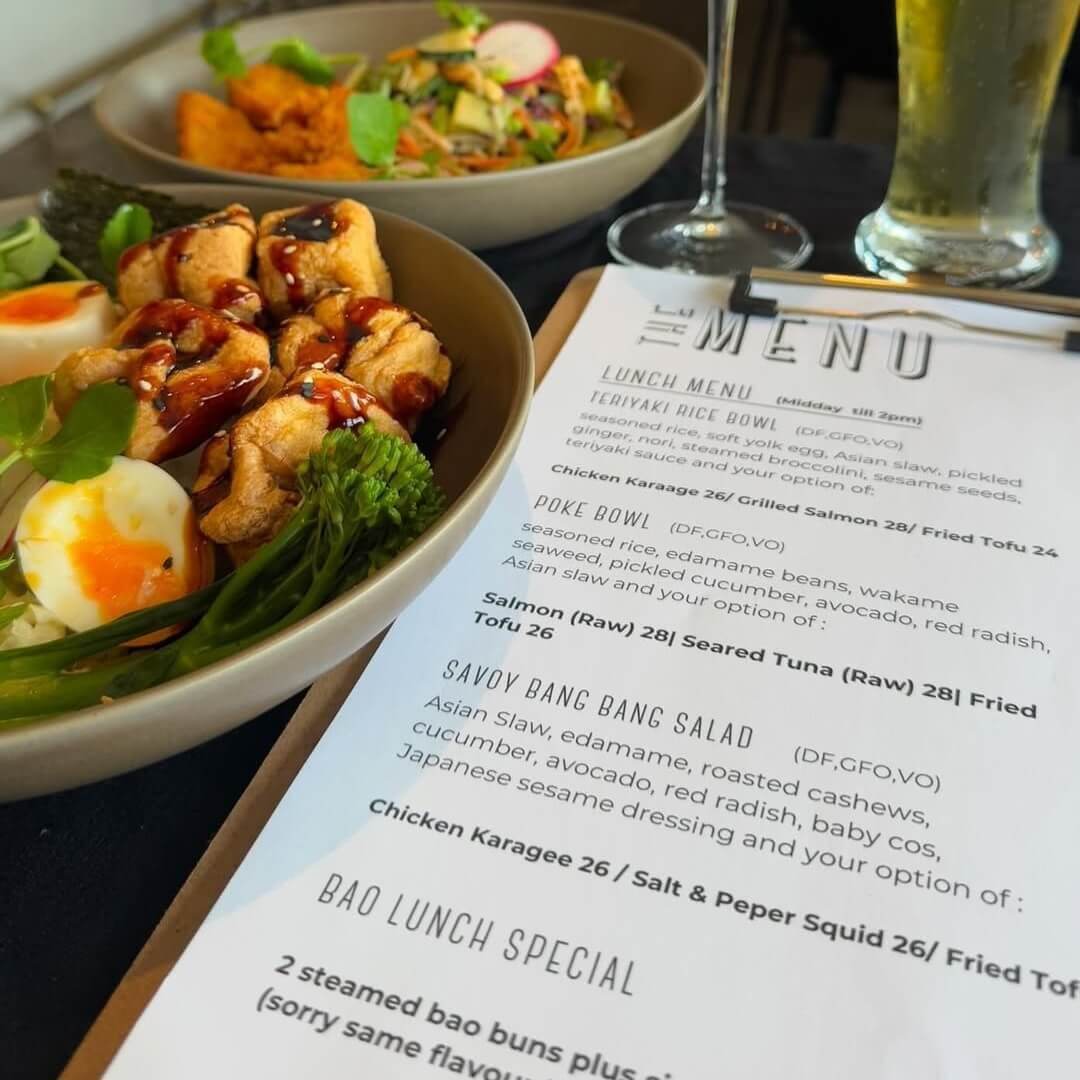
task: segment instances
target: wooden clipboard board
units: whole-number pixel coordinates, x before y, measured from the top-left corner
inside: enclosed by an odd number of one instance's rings
[[[87,1080],[101,1076],[142,1012],[204,920],[382,641],[382,636],[315,682],[251,781],[61,1074],[61,1080]],[[536,381],[543,378],[583,311],[598,282],[603,268],[582,271],[570,282],[534,338]]]
[[[107,1003],[61,1075],[59,1080],[88,1080],[101,1076],[142,1012],[200,926],[382,641],[381,635],[314,684]],[[781,284],[811,284],[960,299],[1080,317],[1080,299],[929,285],[922,283],[898,284],[862,277],[754,270],[753,280]],[[534,338],[536,383],[544,377],[581,315],[599,281],[603,267],[593,267],[574,276]]]

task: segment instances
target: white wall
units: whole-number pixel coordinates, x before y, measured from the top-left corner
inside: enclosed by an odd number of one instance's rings
[[[21,105],[26,99],[94,66],[100,61],[190,13],[206,6],[205,0],[0,0],[0,149],[34,130],[33,114]]]

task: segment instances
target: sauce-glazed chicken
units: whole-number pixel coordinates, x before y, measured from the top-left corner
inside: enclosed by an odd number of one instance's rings
[[[278,533],[298,502],[297,470],[331,430],[366,424],[408,442],[422,415],[447,391],[452,362],[425,319],[391,300],[392,285],[367,208],[349,199],[267,213],[257,226],[247,208],[237,205],[129,248],[119,260],[119,296],[129,312],[103,346],[79,349],[62,362],[55,379],[55,405],[62,416],[92,384],[112,380],[130,385],[137,398],[136,424],[126,454],[157,463],[203,447],[193,499],[201,531],[240,561]]]
[[[124,251],[117,269],[118,297],[128,312],[158,299],[181,298],[204,307],[227,312],[246,322],[260,322],[264,315],[265,301],[255,281],[249,276],[257,232],[255,221],[248,209],[237,203],[192,224],[170,230]]]
[[[446,392],[452,366],[442,345],[425,319],[398,304],[350,291],[332,291],[324,294],[306,313],[290,319],[283,326],[275,351],[281,379],[305,369],[316,368],[343,372],[384,403],[397,420],[412,432],[418,419]]]
[[[304,309],[326,289],[344,287],[366,295],[387,299],[393,298],[391,277],[378,246],[372,214],[361,203],[346,199],[268,213],[261,219],[256,247],[259,284],[274,317],[281,320]]]
[[[175,458],[195,449],[253,400],[266,381],[270,368],[270,349],[266,335],[252,326],[180,299],[157,300],[133,311],[114,329],[105,346],[81,348],[67,357],[55,372],[54,405],[62,418],[82,392],[98,382],[113,381],[129,384],[137,399],[135,426],[126,451],[128,456],[154,462]]]
[[[296,470],[321,443],[328,430],[370,423],[379,430],[408,441],[408,433],[380,404],[376,398],[344,375],[316,370],[295,373],[278,394],[238,420],[229,432],[220,433],[205,447],[193,493],[201,531],[212,541],[229,546],[232,556],[239,562],[260,544],[272,538],[286,522],[296,503]]]

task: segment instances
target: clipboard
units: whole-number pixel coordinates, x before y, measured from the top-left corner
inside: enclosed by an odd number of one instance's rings
[[[384,635],[380,636],[314,683],[255,775],[65,1067],[59,1080],[90,1080],[101,1076],[143,1011],[196,932],[375,653]],[[1080,298],[962,288],[925,282],[895,283],[863,277],[790,271],[753,270],[751,282],[867,290],[879,293],[966,300],[1044,314],[1080,317]],[[604,267],[594,267],[576,274],[559,298],[534,338],[537,384],[544,377],[583,312],[600,279]]]

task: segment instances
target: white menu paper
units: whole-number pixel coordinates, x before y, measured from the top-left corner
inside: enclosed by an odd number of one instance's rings
[[[897,1080],[1076,1076],[1080,1051],[1080,727],[1078,723],[1080,359],[917,322],[740,319],[723,310],[717,283],[610,267],[538,395],[517,461],[491,510],[457,557],[397,623],[207,920],[130,1035],[108,1073],[115,1080],[201,1076],[659,1080]],[[924,305],[989,324],[1050,331],[1065,320],[929,299]],[[788,302],[870,310],[882,301],[866,293],[787,287],[774,290]]]

